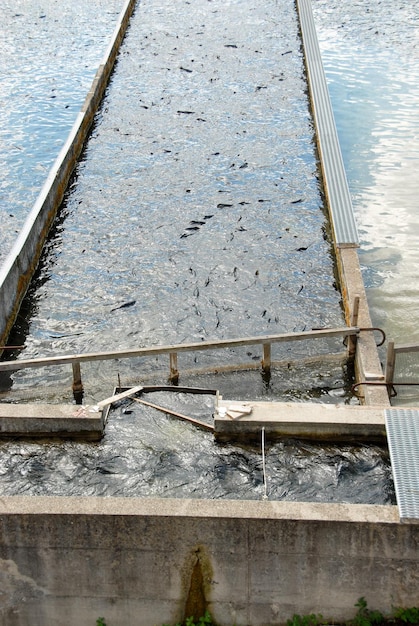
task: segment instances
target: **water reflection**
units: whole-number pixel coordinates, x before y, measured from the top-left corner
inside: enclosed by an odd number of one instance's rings
[[[362,241],[360,255],[374,325],[382,326],[389,337],[401,343],[419,341],[417,309],[418,297],[416,278],[419,268],[419,216],[417,210],[417,173],[419,162],[419,65],[418,6],[412,2],[371,1],[367,3],[339,3],[332,0],[318,0],[313,3],[320,43],[346,169]]]
[[[215,4],[209,11],[207,3],[175,5],[167,1],[157,26],[154,3],[134,13],[112,80],[65,204],[65,225],[45,259],[33,297],[36,301],[23,356],[95,351],[297,331],[316,327],[339,326],[342,322],[341,300],[334,281],[331,247],[324,234],[324,216],[298,30],[294,4],[288,1],[281,9],[281,37],[272,38],[272,16],[279,11],[274,0],[258,7],[244,3],[237,21],[237,4]],[[33,371],[14,375],[15,389],[37,379]]]
[[[0,2],[0,67],[1,71],[0,92],[0,173],[1,214],[0,257],[1,264],[10,250],[45,180],[49,170],[66,139],[99,64],[123,4],[121,0],[59,0],[44,0],[42,4],[29,2],[20,3],[10,0]]]
[[[24,356],[199,339],[242,335],[297,330],[341,323],[340,298],[333,281],[333,262],[323,230],[324,220],[299,41],[293,3],[281,12],[281,37],[272,37],[272,19],[278,4],[266,2],[263,7],[251,5],[251,14],[244,18],[244,3],[240,3],[240,19],[227,20],[221,11],[210,28],[204,25],[198,2],[182,7],[169,2],[136,17],[106,101],[78,173],[78,179],[67,197],[66,228],[58,234],[39,276]],[[13,442],[1,444],[2,493],[98,495],[148,495],[216,498],[221,497],[260,498],[263,493],[260,450],[215,445],[211,436],[169,419],[125,406],[111,414],[104,440],[98,444]],[[385,503],[394,501],[386,451],[370,446],[321,447],[288,441],[275,445],[267,441],[268,494],[274,499]],[[261,395],[283,393],[288,399],[345,401],[346,391],[342,367],[309,375],[310,393],[301,392],[301,374],[286,387],[287,377],[273,377],[268,385],[259,377],[256,388]],[[39,373],[13,375],[14,387],[34,390],[43,399],[56,378]],[[254,391],[240,376],[241,385],[226,376],[226,389],[244,397]],[[111,379],[98,367],[94,372],[97,396]],[[135,369],[122,374],[134,377]],[[254,37],[255,23],[261,31]],[[191,26],[191,15],[199,20]]]

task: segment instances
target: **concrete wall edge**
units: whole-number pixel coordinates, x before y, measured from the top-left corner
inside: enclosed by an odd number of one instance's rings
[[[384,505],[274,501],[222,500],[212,500],[157,498],[93,497],[30,496],[6,496],[0,498],[0,516],[9,515],[72,515],[176,517],[180,518],[247,519],[322,521],[332,521],[336,522],[398,524],[400,520],[397,506]]]

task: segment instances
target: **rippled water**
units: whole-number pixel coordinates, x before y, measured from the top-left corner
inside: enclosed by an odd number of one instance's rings
[[[418,343],[418,287],[416,278],[419,270],[419,216],[418,212],[419,124],[419,8],[417,3],[404,0],[374,0],[345,3],[328,0],[314,0],[313,5],[318,33],[348,179],[361,238],[360,256],[373,323],[385,330],[389,338],[399,343]],[[419,403],[418,390],[411,389],[411,401]]]
[[[2,494],[59,495],[142,496],[196,498],[262,499],[265,491],[260,446],[248,447],[215,443],[212,434],[147,407],[126,400],[110,414],[104,439],[99,443],[10,442],[1,444],[0,487]],[[333,445],[319,445],[289,440],[274,444],[266,437],[266,489],[269,499],[296,501],[376,503],[382,504],[395,502],[388,457],[379,446]],[[214,404],[213,396],[192,396],[188,394],[144,393],[144,399],[193,417],[210,421]]]
[[[334,284],[333,261],[324,230],[325,222],[295,7],[290,0],[279,11],[274,0],[256,8],[249,2],[220,2],[173,3],[148,0],[136,11],[100,114],[69,193],[36,286],[31,293],[31,312],[23,356],[79,352],[306,330],[313,327],[336,326],[342,323],[340,296]],[[33,371],[14,376],[15,388],[37,380]],[[118,366],[122,376],[133,376],[122,362]],[[106,364],[99,369],[105,377]]]
[[[0,242],[0,264],[5,259],[46,178],[48,172],[65,141],[104,53],[123,4],[121,0],[45,0],[41,3],[21,0],[1,0],[0,7],[0,200],[1,219]]]
[[[262,8],[247,2],[212,2],[210,13],[207,2],[169,4],[145,0],[135,14],[105,102],[27,304],[28,315],[20,318],[16,335],[25,340],[24,357],[61,352],[71,352],[297,330],[342,323],[339,295],[333,282],[333,261],[324,232],[325,222],[294,5],[266,2]],[[1,489],[3,493],[135,495],[259,498],[263,495],[260,450],[216,444],[211,435],[157,413],[125,404],[111,414],[102,443],[11,442],[2,444]],[[268,441],[267,469],[269,498],[277,499],[385,503],[395,501],[386,450],[373,446],[318,446],[290,441],[274,444]],[[319,350],[305,345],[278,353],[289,365],[274,374],[268,385],[258,373],[204,378],[208,386],[220,388],[225,397],[283,397],[296,400],[346,401],[348,378],[341,365],[325,362],[295,368],[293,359]],[[154,375],[154,367],[138,362],[129,368],[121,362],[104,367],[97,365],[88,368],[88,398],[101,399],[118,373],[125,380]],[[53,396],[58,385],[69,379],[66,373],[29,372],[11,376],[12,392],[26,391],[37,398]],[[176,397],[175,408],[187,414],[211,412],[211,405],[195,407],[189,398]],[[252,349],[245,357],[260,359]]]

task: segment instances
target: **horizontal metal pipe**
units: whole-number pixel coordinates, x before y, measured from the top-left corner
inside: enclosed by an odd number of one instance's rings
[[[8,361],[0,362],[0,371],[17,371],[22,369],[84,362],[130,358],[144,356],[152,356],[176,352],[203,351],[213,349],[219,349],[251,345],[261,345],[269,343],[278,343],[305,340],[358,335],[360,331],[358,327],[341,327],[343,328],[328,329],[291,333],[214,341],[208,341],[141,348],[120,351],[89,353],[36,358],[35,359]]]

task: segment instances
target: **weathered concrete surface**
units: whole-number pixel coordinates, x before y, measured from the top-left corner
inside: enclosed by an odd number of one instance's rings
[[[251,407],[252,412],[248,415],[239,416],[231,418],[227,415],[221,416],[219,409],[215,416],[214,421],[215,435],[218,439],[227,440],[231,438],[245,440],[260,436],[262,426],[268,435],[273,436],[304,438],[318,440],[366,440],[383,441],[386,437],[384,407],[374,407],[318,404],[312,403],[250,402],[243,403],[220,400],[217,409],[236,407],[241,404]]]
[[[22,436],[27,437],[66,437],[92,439],[101,439],[104,428],[104,419],[102,410],[67,404],[0,404],[0,437]]]
[[[359,310],[357,324],[361,329],[370,329],[372,324],[363,280],[360,267],[358,253],[355,248],[335,248],[341,289],[347,322],[352,324],[353,309],[355,298],[359,296]],[[377,349],[373,332],[367,330],[361,332],[357,340],[357,346],[355,358],[356,381],[371,381],[384,383],[384,377]],[[364,385],[359,388],[358,393],[362,394],[363,402],[368,405],[375,405],[390,406],[390,403],[386,386],[372,386]]]
[[[108,624],[147,626],[181,620],[191,584],[191,573],[200,569],[202,590],[208,608],[220,625],[242,625],[283,624],[296,612],[303,614],[319,612],[336,620],[353,617],[355,601],[364,595],[370,606],[386,612],[396,605],[411,606],[419,603],[419,526],[400,525],[396,507],[385,506],[306,504],[287,502],[223,502],[217,501],[96,498],[45,498],[5,497],[0,502],[1,537],[0,558],[1,597],[0,624],[10,626],[36,626],[74,624],[81,626],[94,624],[98,616],[104,616]]]

